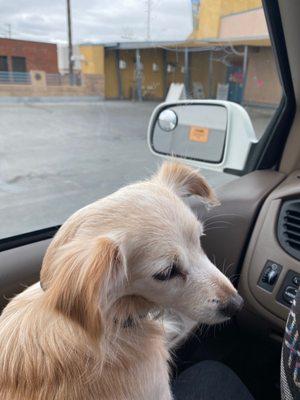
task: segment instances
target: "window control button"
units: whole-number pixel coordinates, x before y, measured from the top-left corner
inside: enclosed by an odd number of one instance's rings
[[[262,278],[262,281],[270,285],[274,285],[278,276],[278,272],[270,267],[265,271],[265,272]]]
[[[300,277],[298,276],[294,276],[292,280],[292,281],[296,286],[300,286]]]
[[[292,303],[295,298],[297,290],[297,288],[291,286],[287,286],[284,291],[283,296],[284,300],[290,304],[292,304]]]
[[[276,296],[276,300],[280,303],[284,305],[289,307],[291,306],[300,287],[300,273],[297,272],[293,270],[289,270],[285,275],[284,279]]]
[[[282,269],[282,266],[276,262],[269,260],[268,259],[264,266],[258,282],[258,285],[271,293],[273,290],[280,274]]]

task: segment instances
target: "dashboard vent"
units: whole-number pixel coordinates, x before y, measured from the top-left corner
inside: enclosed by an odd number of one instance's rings
[[[287,253],[291,255],[298,260],[300,260],[300,200],[290,200],[284,202],[281,208],[278,221],[277,233],[279,242],[283,248]]]

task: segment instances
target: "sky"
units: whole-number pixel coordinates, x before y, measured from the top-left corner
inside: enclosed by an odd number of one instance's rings
[[[103,43],[125,41],[134,41],[147,40],[147,17],[148,1],[150,2],[150,40],[183,40],[192,32],[192,21],[191,0],[75,0],[71,0],[72,10],[73,38],[74,43],[94,42]],[[0,0],[0,37],[7,37],[10,28],[12,38],[63,43],[67,43],[66,10],[66,0]]]

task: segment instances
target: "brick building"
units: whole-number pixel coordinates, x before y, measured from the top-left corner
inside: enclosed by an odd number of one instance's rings
[[[93,96],[99,98],[103,98],[104,90],[104,76],[86,75],[81,73],[80,75],[71,80],[66,71],[59,71],[57,45],[49,43],[20,40],[0,38],[0,97],[53,97],[72,96],[76,97],[81,96]]]
[[[33,70],[42,71],[49,73],[58,73],[57,50],[56,44],[47,43],[12,39],[0,38],[0,72],[29,72]]]

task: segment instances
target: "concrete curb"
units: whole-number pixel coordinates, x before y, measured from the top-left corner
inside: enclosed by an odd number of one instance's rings
[[[29,104],[36,104],[34,103],[43,104],[65,104],[70,103],[74,104],[79,103],[88,103],[103,102],[105,97],[99,96],[59,96],[51,97],[53,96],[45,97],[19,97],[11,96],[13,97],[6,96],[2,96],[4,97],[0,97],[0,105],[6,105]]]

